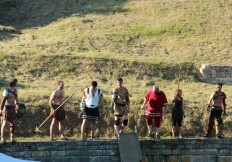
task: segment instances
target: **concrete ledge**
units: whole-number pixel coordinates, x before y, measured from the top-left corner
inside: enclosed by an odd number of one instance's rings
[[[203,64],[200,69],[200,71],[201,75],[199,76],[200,80],[201,80],[208,83],[214,83],[221,82],[225,84],[232,85],[232,65],[219,65],[207,64]]]

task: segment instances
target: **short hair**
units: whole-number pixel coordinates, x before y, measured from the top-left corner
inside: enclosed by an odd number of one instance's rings
[[[180,92],[178,91],[182,92],[182,90],[180,89],[176,89],[176,93]]]
[[[92,81],[91,84],[93,87],[97,87],[97,81]]]
[[[13,78],[15,79],[10,80],[10,83],[9,84],[11,87],[17,84],[17,79]]]
[[[117,81],[122,82],[123,82],[123,79],[121,77],[117,79]]]
[[[223,84],[224,83],[217,83],[217,86],[218,84],[221,88]]]
[[[159,88],[159,86],[155,84],[152,86],[155,87]]]
[[[60,80],[58,81],[57,82],[57,86],[59,86],[61,82],[62,83],[64,82]]]

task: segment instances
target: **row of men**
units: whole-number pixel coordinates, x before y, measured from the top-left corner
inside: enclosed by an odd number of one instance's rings
[[[97,128],[96,121],[100,116],[99,109],[101,109],[103,105],[103,93],[101,89],[97,87],[97,81],[92,81],[90,86],[84,90],[82,98],[82,115],[83,121],[81,127],[81,139],[85,139],[84,135],[87,124],[91,123],[92,139],[93,141],[95,138],[95,133]],[[152,125],[155,129],[155,138],[159,138],[159,130],[168,102],[165,93],[161,90],[160,90],[158,85],[154,85],[146,94],[141,109],[142,110],[147,103],[147,108],[145,113],[146,117],[146,122],[148,130],[148,136],[152,136]],[[15,142],[14,138],[16,114],[15,109],[19,109],[18,93],[17,86],[17,79],[10,80],[9,88],[4,90],[3,94],[3,98],[1,101],[0,115],[2,115],[1,136],[1,142],[5,143],[4,132],[5,126],[8,120],[10,125],[10,138],[11,142]],[[121,133],[128,124],[128,113],[130,113],[130,102],[128,89],[123,86],[123,78],[117,78],[117,87],[113,89],[111,102],[114,113],[114,126],[117,137]],[[65,110],[62,104],[64,100],[64,81],[57,81],[57,89],[51,94],[49,102],[51,110],[52,121],[50,127],[50,140],[53,140],[54,125],[58,122],[59,124],[59,130],[62,140],[69,140],[64,134]],[[222,112],[226,113],[226,94],[221,91],[222,87],[222,83],[218,83],[216,91],[213,92],[208,102],[208,106],[210,113],[208,128],[204,136],[208,138],[213,128],[215,119],[217,119],[218,131],[217,137],[222,139],[222,128],[223,122],[221,116]],[[181,88],[177,90],[173,100],[174,106],[172,110],[172,136],[175,137],[177,131],[180,138],[182,138],[181,129],[182,121],[185,116],[183,108],[183,101]]]

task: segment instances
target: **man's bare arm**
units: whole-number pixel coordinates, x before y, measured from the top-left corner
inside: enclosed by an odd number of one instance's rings
[[[211,103],[215,94],[215,93],[214,91],[211,95],[209,100],[208,101],[208,106],[211,106]]]
[[[101,107],[102,109],[103,103],[103,95],[102,93],[99,97],[99,107]]]
[[[142,110],[144,106],[147,102],[146,98],[144,98],[144,101],[141,107],[141,111]]]
[[[82,97],[82,102],[85,101],[86,97],[86,95],[85,90]]]
[[[223,101],[223,110],[224,116],[226,113],[226,100],[225,102],[226,98],[224,98]]]
[[[52,103],[55,97],[55,92],[57,91],[55,91],[51,94],[50,98],[49,103],[50,108],[54,108],[53,107]]]

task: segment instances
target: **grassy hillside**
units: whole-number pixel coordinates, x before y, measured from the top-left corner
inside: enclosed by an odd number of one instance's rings
[[[115,79],[120,76],[124,78],[125,86],[129,89],[132,103],[129,130],[137,123],[140,129],[140,135],[144,136],[146,132],[144,116],[140,116],[138,111],[146,92],[155,83],[159,84],[161,88],[167,95],[169,103],[172,99],[177,85],[177,75],[181,76],[181,87],[184,93],[185,107],[187,114],[184,127],[186,136],[200,136],[203,131],[204,121],[206,117],[205,106],[210,95],[215,89],[214,85],[203,83],[198,80],[199,68],[202,63],[228,64],[232,62],[231,52],[232,48],[232,23],[231,14],[232,2],[225,0],[199,0],[195,1],[191,0],[154,1],[150,0],[142,1],[128,0],[101,0],[97,1],[91,0],[87,1],[81,0],[39,0],[35,2],[24,0],[1,0],[0,5],[0,58],[1,62],[0,71],[0,83],[1,89],[7,85],[7,81],[12,77],[17,77],[19,81],[20,100],[25,103],[29,109],[28,113],[23,120],[18,121],[18,125],[23,125],[27,131],[26,136],[33,136],[32,131],[49,113],[47,104],[50,94],[56,87],[56,81],[60,79],[65,81],[65,88],[67,96],[74,92],[78,92],[67,105],[67,132],[69,136],[78,138],[81,119],[76,118],[79,110],[78,105],[84,88],[89,85],[92,80],[98,80],[100,88],[104,90],[105,105],[102,111],[103,119],[100,123],[99,136],[113,137],[113,117],[108,115],[110,111],[109,107],[110,91],[116,84]],[[227,85],[222,88],[228,94],[228,116],[224,117],[225,127],[225,135],[231,137],[232,131],[228,128],[232,126],[231,115],[231,87]],[[168,137],[170,130],[170,113],[168,113],[162,127],[162,134]],[[49,122],[43,128],[45,133],[41,135],[47,135]],[[25,125],[32,116],[35,120]],[[18,132],[21,137],[26,132]]]

